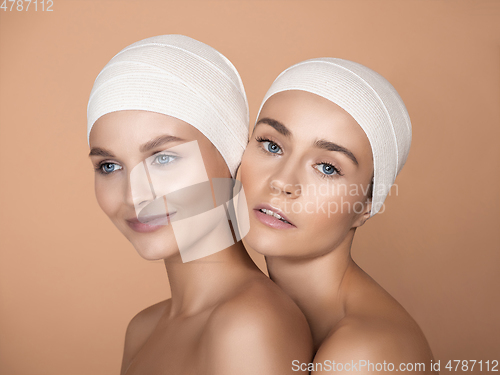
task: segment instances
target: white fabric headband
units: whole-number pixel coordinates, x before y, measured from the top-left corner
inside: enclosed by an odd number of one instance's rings
[[[279,92],[290,90],[300,90],[313,93],[334,102],[350,114],[357,122],[365,132],[372,148],[374,167],[373,195],[371,217],[379,211],[396,178],[406,161],[409,151],[412,137],[410,119],[404,103],[392,85],[378,73],[358,63],[336,58],[318,58],[301,62],[288,68],[277,77],[266,94],[260,107],[259,114],[265,102],[273,95]]]
[[[87,109],[87,141],[93,125],[98,118],[108,113],[123,110],[141,110],[157,112],[178,118],[195,127],[211,141],[221,154],[228,166],[233,178],[248,141],[249,112],[247,100],[243,84],[237,70],[227,58],[213,48],[203,43],[183,35],[162,35],[145,39],[132,44],[115,55],[102,70],[97,77],[91,92]]]

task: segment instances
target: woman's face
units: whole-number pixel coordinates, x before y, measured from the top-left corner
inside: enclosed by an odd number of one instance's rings
[[[364,223],[369,217],[370,204],[367,195],[373,172],[373,164],[371,148],[365,133],[353,118],[339,106],[322,97],[307,92],[294,90],[281,92],[268,99],[262,110],[244,155],[240,169],[242,183],[245,190],[250,216],[250,231],[245,238],[246,243],[257,251],[267,256],[313,257],[328,253],[348,239],[348,233]]]
[[[213,208],[213,200],[210,185],[211,178],[231,178],[227,165],[214,145],[197,129],[185,122],[170,116],[148,111],[119,111],[106,114],[97,120],[92,129],[89,140],[91,149],[90,157],[95,169],[95,191],[98,204],[115,225],[133,245],[143,258],[151,260],[162,259],[180,255],[172,224]],[[210,232],[211,228],[207,225],[201,232]],[[200,202],[203,195],[205,199],[205,207]]]

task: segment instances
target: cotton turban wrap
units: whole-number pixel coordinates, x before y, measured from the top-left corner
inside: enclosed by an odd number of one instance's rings
[[[248,141],[249,110],[245,91],[238,72],[229,60],[210,46],[183,35],[161,35],[136,42],[125,48],[113,57],[97,76],[89,98],[87,110],[87,141],[94,123],[102,116],[111,112],[123,110],[142,110],[155,112],[171,116],[184,121],[195,127],[211,141],[223,157],[233,177],[241,160],[242,155]]]
[[[304,61],[290,67],[281,73],[273,83],[264,98],[260,110],[271,96],[282,91],[293,90],[301,90],[321,96],[340,106],[354,118],[366,134],[371,146],[374,166],[373,194],[371,216],[379,212],[390,189],[406,161],[409,152],[411,141],[411,122],[404,103],[392,85],[379,74],[364,66],[354,62],[336,58],[319,58]]]

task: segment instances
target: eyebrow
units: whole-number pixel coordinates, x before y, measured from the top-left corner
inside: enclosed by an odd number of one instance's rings
[[[177,142],[186,141],[183,139],[172,135],[164,134],[166,135],[159,136],[147,142],[140,146],[139,150],[143,153],[151,150],[155,148],[171,142]],[[110,151],[103,148],[96,147],[91,149],[89,156],[116,157]]]
[[[330,151],[340,152],[343,153],[349,158],[357,165],[359,165],[359,164],[356,158],[353,153],[344,147],[335,143],[321,139],[315,142],[315,147],[323,149]]]
[[[285,125],[278,121],[270,118],[261,118],[257,123],[254,128],[255,129],[259,124],[264,123],[272,127],[281,134],[287,137],[291,137],[292,133],[291,132]]]

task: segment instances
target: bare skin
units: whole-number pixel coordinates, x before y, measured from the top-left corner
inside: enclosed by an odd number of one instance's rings
[[[331,373],[331,369],[324,365],[326,361],[334,361],[343,365],[364,361],[374,363],[394,363],[396,370],[401,363],[425,363],[425,367],[412,372],[429,373],[432,354],[426,339],[417,324],[401,305],[355,263],[351,256],[351,247],[356,229],[364,224],[370,215],[371,204],[368,188],[373,175],[373,162],[370,145],[366,135],[353,118],[339,106],[319,96],[301,91],[287,91],[273,95],[263,107],[240,167],[241,177],[250,211],[250,232],[245,238],[245,244],[265,255],[270,276],[295,302],[305,315],[312,332],[315,354],[314,362],[309,368],[312,374]],[[362,368],[346,369],[335,368],[335,373],[351,374],[358,371],[364,374],[384,373],[388,369]],[[281,216],[281,220],[271,218],[262,211],[263,207]]]
[[[230,178],[230,173],[221,155],[208,139],[195,128],[175,118],[156,113],[143,111],[120,111],[105,115],[95,123],[90,136],[91,149],[106,149],[114,156],[108,156],[96,151],[91,157],[94,167],[106,170],[107,174],[96,173],[95,187],[98,203],[115,225],[134,246],[144,259],[163,259],[169,280],[172,298],[144,309],[131,320],[127,328],[121,374],[289,374],[292,360],[299,358],[308,362],[312,357],[312,340],[306,319],[294,302],[258,269],[239,242],[221,251],[194,261],[183,263],[170,224],[150,233],[137,233],[126,222],[135,215],[133,198],[129,184],[129,171],[144,159],[165,150],[174,145],[197,140],[209,178]],[[166,134],[177,137],[183,140],[160,144],[146,152],[139,152],[140,145]]]

